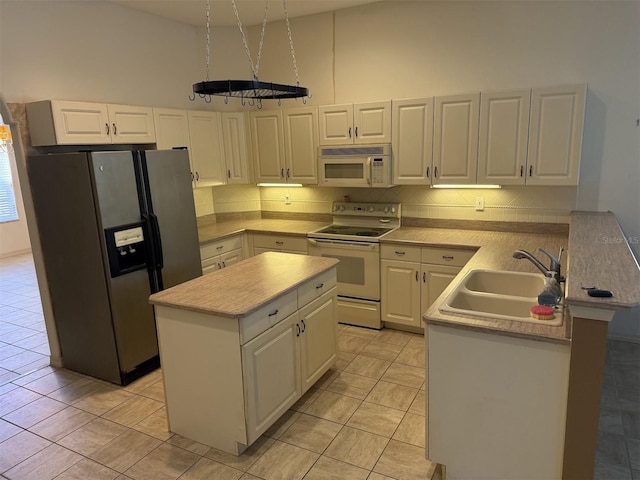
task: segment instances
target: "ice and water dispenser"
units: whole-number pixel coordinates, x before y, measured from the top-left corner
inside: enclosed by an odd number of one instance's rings
[[[105,229],[105,234],[111,274],[112,278],[142,269],[147,268],[147,257],[145,247],[145,240],[143,232],[142,224],[131,224],[129,225],[121,226]]]

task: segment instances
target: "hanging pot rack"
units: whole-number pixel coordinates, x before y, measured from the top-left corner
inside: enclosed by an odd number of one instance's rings
[[[210,30],[210,0],[206,0],[206,80],[193,84],[193,94],[188,98],[193,102],[197,94],[207,103],[211,103],[211,96],[223,96],[227,104],[230,97],[240,98],[244,107],[247,99],[251,107],[257,102],[258,108],[262,108],[262,99],[276,99],[280,105],[280,99],[301,98],[306,105],[306,98],[310,97],[308,89],[300,86],[297,65],[286,4],[286,0],[282,0],[288,34],[289,43],[296,80],[296,85],[291,85],[259,81],[258,73],[268,13],[269,0],[266,0],[261,34],[256,63],[254,65],[236,5],[235,0],[231,1],[251,69],[253,73],[253,80],[209,80],[210,48],[210,41],[211,37]]]

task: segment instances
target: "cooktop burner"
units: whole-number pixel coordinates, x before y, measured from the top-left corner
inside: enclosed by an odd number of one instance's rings
[[[339,235],[349,235],[369,237],[378,237],[392,230],[392,228],[386,228],[354,226],[338,225],[331,225],[314,233],[334,234]]]

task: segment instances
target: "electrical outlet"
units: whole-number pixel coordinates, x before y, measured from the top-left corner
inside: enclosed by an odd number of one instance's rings
[[[475,210],[478,211],[484,211],[485,201],[484,197],[476,197],[475,204]]]
[[[291,203],[291,198],[289,193],[285,194],[285,203],[286,205],[290,205]]]

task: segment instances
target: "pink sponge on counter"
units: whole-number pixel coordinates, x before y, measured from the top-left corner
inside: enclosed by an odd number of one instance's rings
[[[554,311],[552,307],[544,305],[536,305],[531,307],[530,314],[531,317],[536,319],[543,320],[550,320],[555,318]]]

